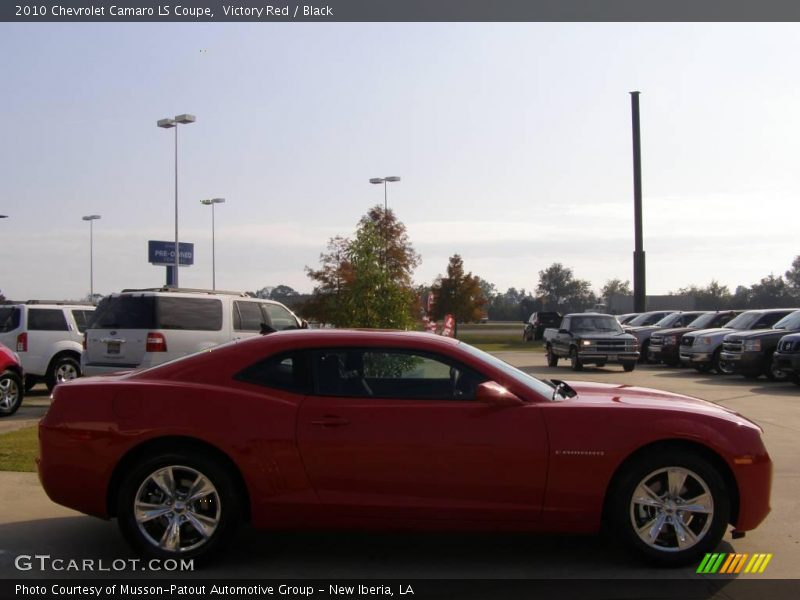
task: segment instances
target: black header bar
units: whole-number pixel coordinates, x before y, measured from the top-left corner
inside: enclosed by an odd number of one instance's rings
[[[137,0],[4,0],[0,5],[0,21],[7,22],[342,22],[749,22],[800,21],[800,3],[795,0],[179,0],[175,1]]]

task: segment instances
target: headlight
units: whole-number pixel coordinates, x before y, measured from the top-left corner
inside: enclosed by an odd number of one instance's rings
[[[710,339],[712,338],[700,338],[697,340],[700,344],[708,346],[711,345],[712,340]]]
[[[674,336],[665,336],[663,339],[663,344],[666,345],[675,345],[677,342],[677,336],[672,335]]]
[[[744,344],[744,351],[761,351],[761,342],[760,338],[755,340],[746,340]]]
[[[581,344],[584,346],[590,346],[592,342],[589,340],[582,340]]]

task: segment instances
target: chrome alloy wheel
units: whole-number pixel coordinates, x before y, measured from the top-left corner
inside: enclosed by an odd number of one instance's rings
[[[134,504],[134,516],[139,529],[147,541],[161,550],[174,553],[188,552],[205,544],[217,530],[221,516],[220,496],[214,485],[205,475],[190,467],[174,465],[161,468],[146,477],[136,493]]]
[[[712,524],[714,515],[714,503],[712,493],[704,480],[691,470],[681,467],[665,467],[652,472],[641,480],[635,489],[630,504],[630,517],[634,530],[643,543],[656,550],[664,552],[679,552],[693,547],[704,538]]]
[[[19,401],[20,395],[20,388],[16,380],[12,377],[3,377],[0,381],[0,411],[7,412],[12,410]]]
[[[79,374],[78,370],[72,362],[65,361],[59,364],[54,374],[56,383],[58,384],[78,378]]]

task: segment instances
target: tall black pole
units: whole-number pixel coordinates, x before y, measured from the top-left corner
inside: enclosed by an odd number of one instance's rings
[[[635,248],[633,256],[633,270],[634,312],[646,312],[645,254],[643,247],[642,216],[641,154],[640,141],[639,91],[630,92],[631,96],[633,148],[634,205],[635,237]]]

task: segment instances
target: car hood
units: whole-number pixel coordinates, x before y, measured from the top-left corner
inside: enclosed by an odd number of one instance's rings
[[[602,339],[617,338],[625,340],[631,339],[633,337],[626,333],[600,332],[587,332],[583,333],[576,333],[575,336],[576,338],[585,339]]]
[[[723,334],[728,334],[736,330],[729,328],[713,328],[709,329],[698,330],[691,333],[695,338],[705,336],[711,336]]]
[[[664,336],[675,335],[681,335],[688,332],[695,331],[695,328],[687,327],[681,327],[675,328],[664,329],[658,332],[660,334]]]
[[[565,401],[606,405],[620,409],[627,407],[643,409],[664,410],[683,412],[700,413],[738,423],[744,421],[757,427],[753,422],[734,411],[720,405],[694,397],[655,389],[621,384],[601,383],[581,381],[567,381],[566,383],[576,392],[576,396]]]
[[[796,333],[783,329],[774,329],[770,328],[768,329],[762,329],[746,331],[733,334],[729,334],[726,338],[732,340],[756,339],[769,338],[774,338],[778,339],[790,333]]]
[[[648,326],[635,326],[631,327],[629,326],[625,327],[625,331],[632,333],[641,331],[654,330],[661,328],[653,324]]]

